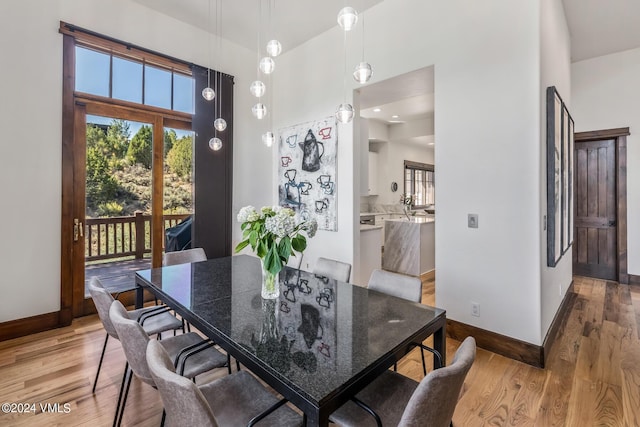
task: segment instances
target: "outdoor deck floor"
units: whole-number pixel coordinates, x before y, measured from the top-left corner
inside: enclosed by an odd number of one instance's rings
[[[120,292],[135,289],[135,271],[143,269],[147,269],[151,268],[151,258],[144,258],[142,259],[135,259],[102,263],[98,264],[86,265],[85,270],[85,295],[88,299],[90,297],[87,286],[92,277],[98,277],[104,286],[112,292]]]

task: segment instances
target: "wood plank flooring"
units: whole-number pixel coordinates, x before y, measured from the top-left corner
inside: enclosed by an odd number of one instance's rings
[[[577,277],[574,281],[575,296],[565,323],[561,327],[558,340],[552,348],[547,369],[543,370],[479,349],[475,363],[468,375],[453,420],[455,426],[640,426],[640,286],[622,286],[606,281]],[[90,393],[104,337],[104,331],[96,315],[74,320],[72,326],[0,343],[0,403],[10,402],[36,404],[37,413],[9,414],[0,413],[0,426],[109,426],[112,421],[124,363],[123,353],[118,342],[110,340],[96,393]],[[159,426],[162,405],[157,390],[133,380],[123,426]],[[417,380],[423,375],[418,351],[414,351],[399,363],[400,372]],[[434,305],[434,283],[430,280],[423,289],[423,303]],[[60,403],[59,413],[41,412],[39,403]],[[457,341],[447,340],[449,360],[459,345]],[[205,381],[227,374],[224,369],[199,381]],[[65,413],[64,403],[69,403],[69,413]]]

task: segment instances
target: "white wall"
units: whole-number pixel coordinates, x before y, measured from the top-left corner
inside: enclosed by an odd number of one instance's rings
[[[438,272],[436,304],[446,309],[450,318],[535,344],[541,344],[540,305],[540,127],[539,0],[494,0],[479,2],[471,0],[387,0],[366,11],[366,58],[374,68],[373,83],[426,66],[435,65],[435,132],[436,138],[435,163],[438,167],[436,268]],[[279,127],[332,114],[342,99],[342,35],[337,27],[282,56],[276,78],[278,85],[276,121]],[[353,177],[359,177],[359,165],[353,157],[360,149],[353,146],[352,125],[341,126],[339,149],[339,233],[323,233],[313,240],[308,251],[312,258],[322,255],[351,260],[355,239],[353,231],[359,198],[352,190]],[[360,38],[349,34],[349,70],[358,60]],[[479,213],[479,229],[466,229],[467,213]],[[480,303],[482,318],[471,317],[471,300]],[[356,87],[352,79],[346,79],[350,89]]]
[[[627,177],[628,269],[629,274],[640,275],[640,101],[640,48],[573,63],[571,67],[572,95],[571,113],[574,118],[576,132],[590,131],[624,127],[629,127],[631,133],[627,138]]]
[[[541,0],[541,10],[540,37],[541,41],[540,52],[540,137],[540,223],[539,228],[540,232],[541,280],[541,334],[544,339],[562,300],[572,280],[572,248],[563,256],[554,269],[547,266],[547,232],[545,228],[543,219],[547,212],[546,169],[546,87],[555,85],[558,92],[568,106],[570,112],[573,112],[571,100],[570,49],[570,38],[563,7],[560,0]]]
[[[339,104],[343,101],[342,78],[343,63],[341,59],[342,34],[335,28],[291,51],[286,52],[277,58],[277,70],[273,75],[275,85],[274,130],[317,119],[333,116]],[[354,137],[355,120],[348,124],[338,124],[337,175],[336,181],[338,222],[337,232],[319,230],[315,237],[309,241],[304,255],[303,268],[313,269],[315,260],[321,256],[340,260],[354,265],[354,254],[359,238],[359,229],[354,206],[359,199],[360,177],[359,148],[355,149],[358,159],[357,163],[354,154],[354,144],[360,148],[360,141]],[[274,204],[277,202],[277,188],[272,190]],[[274,147],[274,165],[277,148]]]
[[[0,223],[4,224],[4,243],[0,249],[1,291],[3,296],[0,300],[0,322],[56,311],[60,308],[60,256],[61,174],[62,37],[57,31],[61,20],[191,62],[206,66],[208,34],[129,0],[23,0],[0,2],[0,15],[5,18],[0,31],[0,50],[11,65],[3,67],[0,82],[0,124],[4,136],[0,142],[0,181],[5,183],[0,192]],[[253,100],[247,89],[255,74],[255,54],[243,48],[223,42],[220,58],[212,67],[236,76],[235,94],[234,175],[233,204],[235,212],[244,204],[270,204],[271,167],[263,158],[270,151],[260,143],[260,132],[254,126],[250,110]],[[239,226],[234,231],[234,242],[238,240]]]

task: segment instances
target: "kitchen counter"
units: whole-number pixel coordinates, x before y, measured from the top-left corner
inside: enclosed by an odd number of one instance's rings
[[[364,224],[360,224],[360,232],[365,231],[378,230],[382,230],[382,225],[374,225]]]
[[[433,223],[435,222],[435,218],[426,216],[410,216],[410,220],[409,221],[406,217],[402,218],[394,219],[389,219],[385,221],[388,221],[409,223],[407,222],[416,223]]]
[[[390,219],[385,221],[385,232],[384,255],[382,265],[383,269],[415,276],[419,276],[435,269],[435,217],[411,217],[411,220],[404,219]]]

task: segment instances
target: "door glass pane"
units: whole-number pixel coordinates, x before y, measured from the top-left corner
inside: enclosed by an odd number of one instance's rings
[[[75,52],[76,56],[75,85],[75,90],[82,92],[108,97],[109,93],[110,67],[110,56],[106,54],[81,47],[76,47]]]
[[[171,109],[171,80],[172,76],[171,72],[158,68],[145,65],[144,92],[144,104],[167,109]]]
[[[176,129],[165,128],[164,141],[165,156],[164,161],[164,203],[163,203],[166,251],[185,249],[190,247],[191,235],[191,227],[185,224],[181,227],[172,228],[167,235],[166,229],[175,226],[183,221],[188,220],[188,216],[193,213],[193,132]]]
[[[141,268],[150,268],[151,194],[152,127],[148,124],[105,117],[87,115],[86,136],[86,203],[85,226],[85,284],[95,275],[111,290],[130,288],[134,283],[134,271]]]
[[[142,103],[142,69],[143,67],[141,63],[128,60],[113,56],[113,62],[112,97],[118,99],[138,103]]]
[[[174,110],[192,114],[194,113],[194,95],[195,85],[193,77],[181,75],[176,73],[173,76],[173,108]]]

